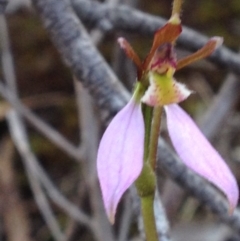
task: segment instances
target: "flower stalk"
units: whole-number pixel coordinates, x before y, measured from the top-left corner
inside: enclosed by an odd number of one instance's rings
[[[141,173],[135,183],[141,202],[141,207],[145,232],[147,241],[158,241],[158,238],[156,226],[154,212],[153,208],[154,206],[154,200],[156,184],[156,179],[155,174],[148,162],[145,162]]]
[[[155,222],[154,209],[153,210],[154,204],[154,200],[156,184],[155,170],[156,162],[157,150],[158,140],[160,128],[161,119],[162,107],[157,107],[153,108],[146,105],[144,105],[143,109],[144,113],[145,129],[145,134],[144,157],[144,164],[142,172],[136,182],[135,182],[137,189],[139,195],[141,200],[141,207],[146,238],[147,241],[157,241],[158,239],[157,231]]]
[[[154,195],[150,195],[152,196],[149,196],[141,198],[141,207],[143,219],[145,230],[146,240],[149,241],[158,241],[158,237],[156,227],[154,215],[154,204],[153,206],[154,199]]]
[[[148,157],[150,165],[151,165],[153,170],[155,170],[156,166],[157,154],[158,142],[160,131],[161,120],[162,108],[163,110],[162,106],[157,106],[159,107],[155,107],[153,113],[152,124],[150,140],[149,151],[149,157]]]

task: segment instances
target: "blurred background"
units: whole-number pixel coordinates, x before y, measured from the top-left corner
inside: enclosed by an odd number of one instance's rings
[[[80,93],[84,93],[83,89],[76,84],[70,71],[63,63],[57,50],[52,44],[50,39],[30,1],[24,0],[10,0],[6,10],[5,17],[1,15],[0,30],[0,45],[2,62],[0,72],[1,80],[6,83],[6,68],[13,73],[16,79],[17,92],[23,103],[40,118],[73,144],[79,146],[78,151],[82,154],[84,135],[89,135],[83,129],[84,101],[75,97]],[[69,210],[65,211],[56,203],[57,195],[53,198],[47,197],[45,193],[47,189],[34,184],[33,177],[28,174],[31,164],[27,164],[17,150],[9,133],[9,124],[6,118],[11,107],[3,97],[0,102],[0,241],[55,240],[81,240],[85,241],[96,240],[91,230],[69,215]],[[87,107],[92,109],[92,123],[96,125],[95,140],[90,140],[94,145],[87,155],[79,156],[78,160],[62,149],[58,147],[36,128],[26,121],[29,147],[41,168],[56,187],[68,200],[85,213],[90,216],[94,213],[93,202],[101,202],[100,196],[92,193],[96,187],[92,187],[92,180],[86,180],[90,168],[94,169],[94,163],[87,167],[82,164],[85,158],[94,158],[96,154],[96,146],[104,128],[100,122],[98,112],[94,107],[88,95]],[[160,182],[162,187],[162,198],[171,224],[173,239],[177,241],[211,241],[240,240],[228,227],[224,225],[212,214],[195,199],[188,196],[184,190],[168,179],[167,175],[163,172]],[[228,0],[185,0],[183,7],[182,18],[183,24],[207,36],[223,36],[225,45],[236,53],[240,49],[240,0]],[[200,124],[204,121],[205,113],[219,92],[229,74],[227,68],[222,68],[207,60],[203,60],[187,67],[177,73],[176,78],[196,92],[182,105],[196,120]],[[120,36],[126,37],[142,58],[146,55],[151,45],[152,36],[147,37],[119,32],[105,34],[97,44],[98,49],[128,89],[132,89],[136,76],[134,67],[117,44],[116,39]],[[233,107],[224,118],[219,129],[210,137],[216,147],[229,164],[238,180],[240,176],[240,126],[239,99],[237,95]],[[142,11],[166,18],[170,17],[172,1],[166,0],[120,0],[118,4],[126,4]],[[124,240],[139,240],[136,221],[133,220]],[[120,208],[120,213],[113,231],[119,234],[125,206],[129,204],[129,200],[126,194],[126,200]],[[48,218],[41,207],[41,197],[49,206],[55,221]],[[10,49],[13,62],[14,73],[10,67],[5,66],[8,62],[4,53]],[[187,55],[189,51],[178,47],[177,52],[179,57]],[[162,134],[168,139],[163,123]],[[95,29],[88,27],[88,31],[93,34]],[[57,220],[58,226],[53,223]]]

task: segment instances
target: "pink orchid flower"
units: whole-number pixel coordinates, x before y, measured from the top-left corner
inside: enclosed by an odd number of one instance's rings
[[[177,104],[187,98],[192,93],[182,84],[177,82],[173,77],[175,71],[191,63],[209,55],[218,47],[222,44],[222,38],[218,37],[211,38],[202,48],[195,53],[178,61],[176,59],[173,43],[176,41],[182,30],[180,20],[178,15],[174,15],[166,24],[156,32],[151,49],[146,59],[142,62],[130,45],[125,39],[119,38],[120,45],[137,66],[138,79],[138,83],[133,96],[129,103],[115,116],[105,132],[100,143],[97,160],[97,170],[105,208],[109,219],[113,224],[117,206],[124,192],[130,187],[140,174],[143,166],[144,142],[144,121],[141,108],[141,102],[151,106],[163,106],[166,113],[168,131],[174,147],[182,161],[190,168],[220,189],[225,195],[230,203],[230,212],[236,207],[239,195],[237,183],[232,173],[221,157],[203,135],[194,122],[185,111],[180,108]],[[139,98],[139,85],[146,86]]]

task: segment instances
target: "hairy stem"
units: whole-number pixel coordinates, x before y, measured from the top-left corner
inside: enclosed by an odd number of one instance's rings
[[[149,163],[151,166],[153,170],[155,170],[157,158],[157,154],[158,144],[159,135],[161,122],[162,106],[158,107],[155,107],[153,113],[153,115],[150,138],[149,153],[148,157]]]
[[[154,207],[153,203],[154,199],[154,195],[152,196],[153,195],[141,198],[141,206],[143,218],[144,225],[145,229],[146,239],[148,241],[158,241],[158,236],[157,234],[155,221],[154,214]]]
[[[151,133],[153,114],[153,108],[143,104],[143,112],[145,124],[145,130],[144,153],[144,163],[142,171],[135,183],[137,188],[138,194],[141,200],[141,205],[144,227],[147,241],[157,241],[158,239],[157,231],[156,226],[153,207],[153,202],[155,193],[156,183],[156,179],[154,171],[151,166],[149,162],[149,154],[151,142]]]

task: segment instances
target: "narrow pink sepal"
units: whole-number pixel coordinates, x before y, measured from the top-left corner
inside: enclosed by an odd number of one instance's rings
[[[133,183],[137,178],[142,170],[143,162],[144,131],[144,122],[141,110],[141,105],[134,102],[136,101],[132,98],[128,104],[116,115],[106,130],[100,143],[97,159],[97,166],[98,176],[102,193],[104,205],[109,219],[112,224],[114,220],[117,206],[123,194]]]
[[[166,105],[165,108],[167,119],[167,125],[170,137],[172,141],[174,147],[176,151],[182,160],[187,166],[200,175],[218,187],[226,196],[229,202],[230,207],[228,212],[232,213],[237,204],[239,196],[239,192],[236,180],[226,163],[203,135],[196,125],[187,113],[181,108],[176,104]]]

